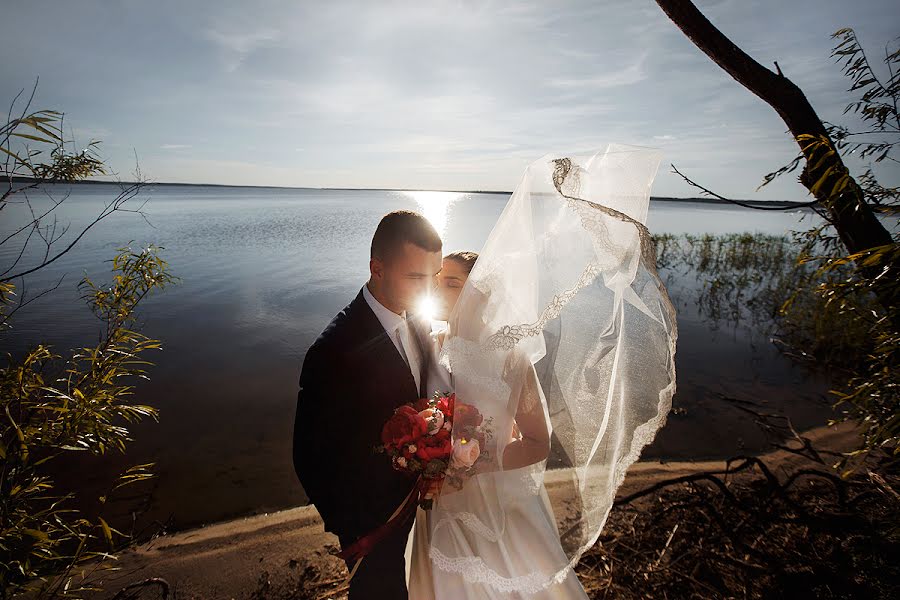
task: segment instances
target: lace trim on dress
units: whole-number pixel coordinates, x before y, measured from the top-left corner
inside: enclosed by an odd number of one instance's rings
[[[477,515],[471,512],[456,512],[443,517],[435,526],[435,530],[443,526],[448,525],[453,521],[460,521],[469,529],[473,532],[493,542],[498,542],[505,532],[505,525],[500,531],[496,532],[479,519]]]
[[[479,583],[486,584],[497,590],[504,592],[524,592],[532,594],[538,593],[552,585],[563,582],[578,561],[571,561],[562,569],[551,575],[539,572],[534,572],[527,575],[508,577],[504,577],[488,567],[480,557],[448,557],[432,545],[429,552],[432,561],[437,567],[445,571],[460,574],[468,583]]]

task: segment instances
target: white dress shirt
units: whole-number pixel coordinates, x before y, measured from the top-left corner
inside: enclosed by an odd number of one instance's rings
[[[401,357],[405,360],[415,381],[417,391],[420,385],[420,359],[416,343],[412,337],[414,335],[406,318],[406,311],[398,315],[381,304],[370,292],[367,285],[363,286],[363,296],[393,343]]]

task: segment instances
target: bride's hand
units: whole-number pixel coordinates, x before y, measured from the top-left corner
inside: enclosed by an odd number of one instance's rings
[[[539,386],[533,366],[529,365],[529,371],[522,386],[515,416],[510,429],[510,440],[503,450],[503,466],[507,469],[519,468],[537,463],[548,458],[550,446],[550,435],[539,394]]]

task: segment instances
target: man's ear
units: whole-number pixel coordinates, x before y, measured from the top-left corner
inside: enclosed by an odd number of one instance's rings
[[[373,278],[380,279],[384,276],[384,264],[382,260],[376,257],[370,258],[370,273]]]

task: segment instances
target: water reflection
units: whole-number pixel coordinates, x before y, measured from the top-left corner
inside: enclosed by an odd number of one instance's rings
[[[431,223],[439,235],[443,238],[446,232],[448,217],[451,205],[464,195],[460,193],[450,192],[426,191],[410,191],[405,193],[415,201],[419,206],[419,210]]]

